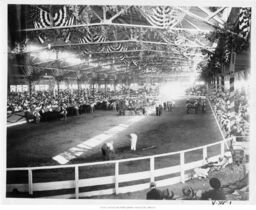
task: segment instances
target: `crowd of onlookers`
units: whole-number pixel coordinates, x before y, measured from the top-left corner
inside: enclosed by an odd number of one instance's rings
[[[249,118],[248,101],[248,97],[245,91],[235,90],[234,95],[234,103],[235,117],[232,116],[232,104],[230,100],[230,94],[229,90],[224,91],[219,90],[215,91],[209,92],[209,97],[208,97],[215,112],[218,120],[226,137],[237,136],[249,136]],[[187,96],[205,96],[207,92],[206,86],[202,85],[197,85],[199,86],[194,86],[186,91]]]
[[[145,108],[149,106],[153,106],[155,102],[155,96],[158,94],[154,91],[146,89],[135,90],[124,88],[118,91],[99,91],[95,92],[91,90],[69,90],[59,91],[58,93],[51,91],[40,91],[30,94],[28,92],[18,93],[9,93],[7,103],[7,113],[10,114],[17,112],[24,112],[27,120],[28,121],[32,120],[36,122],[53,119],[59,119],[64,117],[65,120],[67,116],[77,115],[88,112],[93,112],[98,109],[105,110],[113,110],[121,113],[127,110],[144,110],[145,115]]]
[[[215,92],[210,96],[210,100],[219,122],[222,127],[222,129],[227,137],[234,136],[248,136],[249,134],[249,118],[248,101],[248,97],[245,92],[236,90],[235,92],[234,101],[234,105],[235,115],[236,116],[232,117],[232,105],[230,101],[230,96],[229,91],[225,92],[219,91]]]
[[[176,194],[171,190],[167,189],[161,190],[155,185],[157,184],[153,182],[150,184],[150,188],[146,195],[146,200],[210,200],[214,201],[237,200],[247,200],[249,197],[248,178],[248,174],[243,178],[235,183],[231,183],[223,186],[221,182],[218,178],[214,177],[209,180],[209,189],[205,190],[200,189],[196,191],[188,185],[181,188],[181,193]]]

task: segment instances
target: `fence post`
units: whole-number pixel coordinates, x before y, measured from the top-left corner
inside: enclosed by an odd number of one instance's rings
[[[76,164],[75,169],[75,198],[78,199],[79,199],[79,168]]]
[[[150,174],[151,172],[150,177],[150,181],[153,182],[155,181],[154,173],[155,167],[155,160],[153,155],[151,158],[150,156]]]
[[[115,163],[115,194],[118,194],[119,192],[118,187],[118,183],[119,169],[119,163],[117,160]]]
[[[204,146],[203,149],[203,159],[204,161],[207,157],[207,146]]]
[[[185,173],[184,166],[185,160],[184,162],[185,157],[185,153],[183,152],[184,151],[180,152],[180,170],[181,182],[184,183],[185,181]]]
[[[29,195],[33,195],[33,176],[32,169],[28,169],[28,175],[29,189]]]

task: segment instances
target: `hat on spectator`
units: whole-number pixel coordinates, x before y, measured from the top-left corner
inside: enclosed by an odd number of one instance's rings
[[[193,197],[195,194],[193,189],[189,186],[186,186],[182,188],[182,191],[184,196]]]
[[[150,184],[150,188],[152,188],[156,187],[156,183],[155,182],[151,182]]]
[[[211,178],[209,182],[211,187],[215,189],[219,189],[221,187],[221,183],[219,179],[215,178]]]

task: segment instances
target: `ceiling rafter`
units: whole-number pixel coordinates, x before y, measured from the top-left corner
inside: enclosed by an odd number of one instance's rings
[[[188,15],[189,16],[193,17],[206,23],[213,27],[213,28],[218,29],[222,31],[227,32],[234,35],[238,37],[241,37],[237,34],[239,33],[236,33],[227,29],[224,29],[218,26],[203,18],[195,14],[190,12],[191,11],[185,10],[182,8],[176,6],[174,7],[182,11]],[[213,30],[208,30],[211,31]]]
[[[40,28],[30,28],[20,29],[17,31],[24,31],[28,32],[37,31],[51,30],[60,29],[82,28],[86,27],[103,26],[114,26],[125,27],[140,28],[157,29],[166,30],[166,28],[158,26],[146,25],[131,24],[119,23],[108,23],[108,22],[103,20],[101,23],[93,23],[79,24],[64,26],[56,26]],[[199,32],[210,32],[213,30],[205,29],[195,29],[181,28],[176,27],[172,28],[169,28],[173,31],[178,31]],[[170,30],[169,32],[171,32]]]
[[[186,19],[184,19],[185,21],[191,25],[196,29],[199,30],[199,27],[194,24],[188,20]]]
[[[103,20],[94,9],[90,6],[89,7],[95,16],[101,21],[103,21]]]
[[[225,7],[221,7],[221,8],[214,12],[210,15],[209,16],[207,19],[208,21],[213,18],[215,18],[216,14],[217,15],[225,9],[227,8]],[[220,18],[218,16],[218,20],[219,18],[224,24],[224,21]]]
[[[164,45],[176,46],[192,48],[198,48],[213,49],[213,47],[206,46],[202,46],[196,45],[198,46],[184,44],[180,44],[168,43],[168,40],[166,40],[166,42],[149,41],[141,40],[129,39],[131,40],[123,40],[107,41],[99,42],[81,43],[63,44],[52,45],[53,49],[55,47],[63,47],[68,46],[66,47],[75,46],[82,46],[91,45],[106,44],[123,43],[133,43],[131,42],[138,43],[142,43],[140,42],[147,44]],[[191,41],[190,39],[189,41]]]
[[[211,12],[206,9],[205,11],[199,7],[194,10],[189,10],[184,7],[174,7],[168,10],[169,17],[165,11],[158,16],[157,11],[152,15],[158,20],[163,20],[159,25],[157,21],[149,20],[144,15],[151,16],[150,8],[144,8],[137,6],[133,6],[135,10],[129,6],[116,6],[118,7],[99,6],[95,7],[89,6],[91,12],[90,15],[94,18],[88,20],[87,16],[83,18],[78,16],[82,22],[74,25],[77,21],[65,23],[63,26],[52,26],[34,29],[29,27],[33,27],[32,25],[25,29],[22,31],[39,31],[35,33],[31,33],[31,37],[34,35],[42,34],[44,40],[48,43],[51,38],[53,43],[50,50],[56,50],[63,49],[71,52],[76,57],[81,59],[83,54],[83,60],[76,62],[80,64],[74,64],[66,62],[56,62],[57,60],[43,62],[40,64],[47,63],[51,65],[48,67],[55,67],[60,68],[66,71],[70,70],[77,71],[85,69],[97,72],[108,71],[102,67],[110,67],[114,69],[116,65],[126,63],[126,69],[131,63],[130,70],[136,72],[139,67],[142,67],[148,63],[153,66],[158,65],[158,68],[172,66],[172,61],[176,60],[180,61],[179,66],[190,65],[194,55],[202,53],[201,48],[209,51],[215,48],[208,43],[204,34],[199,32],[209,32],[219,28],[218,23],[223,22],[223,20],[219,21],[212,21],[219,18],[219,13],[226,8],[219,8],[216,12]],[[68,31],[71,35],[68,43],[63,42]],[[82,28],[92,31],[89,35]],[[220,18],[224,17],[225,9]],[[156,56],[157,60],[149,59]],[[79,55],[78,51],[82,51],[84,53]],[[207,14],[201,16],[202,11]],[[130,15],[136,18],[129,18]],[[201,35],[204,37],[200,37],[195,34]],[[117,29],[116,33],[112,31]],[[39,25],[35,27],[43,27]],[[78,30],[71,30],[77,28]],[[185,24],[186,22],[191,25]],[[39,19],[41,21],[45,20]],[[116,51],[111,50],[116,49]]]
[[[217,26],[209,21],[199,16],[194,13],[193,13],[188,10],[186,10],[178,6],[173,6],[183,12],[189,16],[193,17],[206,23],[215,28],[217,28]]]
[[[208,10],[204,8],[199,6],[198,8],[200,9],[208,15],[208,17],[204,18],[208,21],[210,21],[210,19],[213,19],[218,22],[221,26],[223,29],[224,24],[223,26],[224,22],[221,18],[215,16],[218,14],[226,8],[227,7],[223,7],[219,9],[215,12],[213,12],[213,13]]]
[[[131,6],[126,7],[128,8],[124,8],[113,16],[109,19],[107,21],[111,22],[122,14],[130,8]]]

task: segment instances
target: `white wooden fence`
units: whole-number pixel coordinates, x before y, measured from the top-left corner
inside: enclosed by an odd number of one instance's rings
[[[138,191],[148,189],[150,182],[155,181],[158,187],[167,186],[180,182],[184,183],[191,176],[185,172],[187,171],[202,166],[206,157],[208,157],[210,161],[214,161],[219,157],[224,155],[226,142],[227,143],[233,139],[230,138],[210,144],[176,152],[133,158],[118,160],[89,163],[69,165],[34,167],[20,168],[7,168],[7,172],[18,173],[21,171],[27,171],[28,175],[28,179],[27,183],[17,184],[7,184],[7,192],[12,192],[14,188],[21,192],[27,192],[32,196],[34,192],[53,191],[67,189],[75,189],[75,193],[71,194],[64,194],[52,196],[43,196],[50,198],[72,198],[87,197],[111,194],[117,194]],[[37,183],[33,182],[33,172],[37,170],[46,170],[63,169],[66,168],[74,168],[75,179],[73,180],[58,181],[52,182],[43,182]],[[110,176],[80,179],[79,176],[79,171],[80,167],[105,165],[106,164],[114,164],[115,168],[115,173]],[[150,164],[150,170],[138,172],[123,174],[120,173],[119,167],[121,163],[130,162],[139,160],[149,160]],[[156,158],[172,156],[173,155],[179,155],[180,163],[181,164],[173,166],[157,169],[155,169]],[[202,150],[202,159],[192,162],[186,163],[185,158],[185,154],[197,150]],[[96,187],[102,185],[111,185],[109,184],[115,185],[107,189],[94,190],[87,192],[79,192],[79,189],[83,187]],[[220,144],[220,153],[209,158],[208,155],[208,148],[212,147]],[[130,185],[131,186],[119,186],[120,183],[143,180],[144,179],[149,179],[146,183]],[[176,173],[180,174],[177,176],[156,181],[157,177],[175,174]]]

